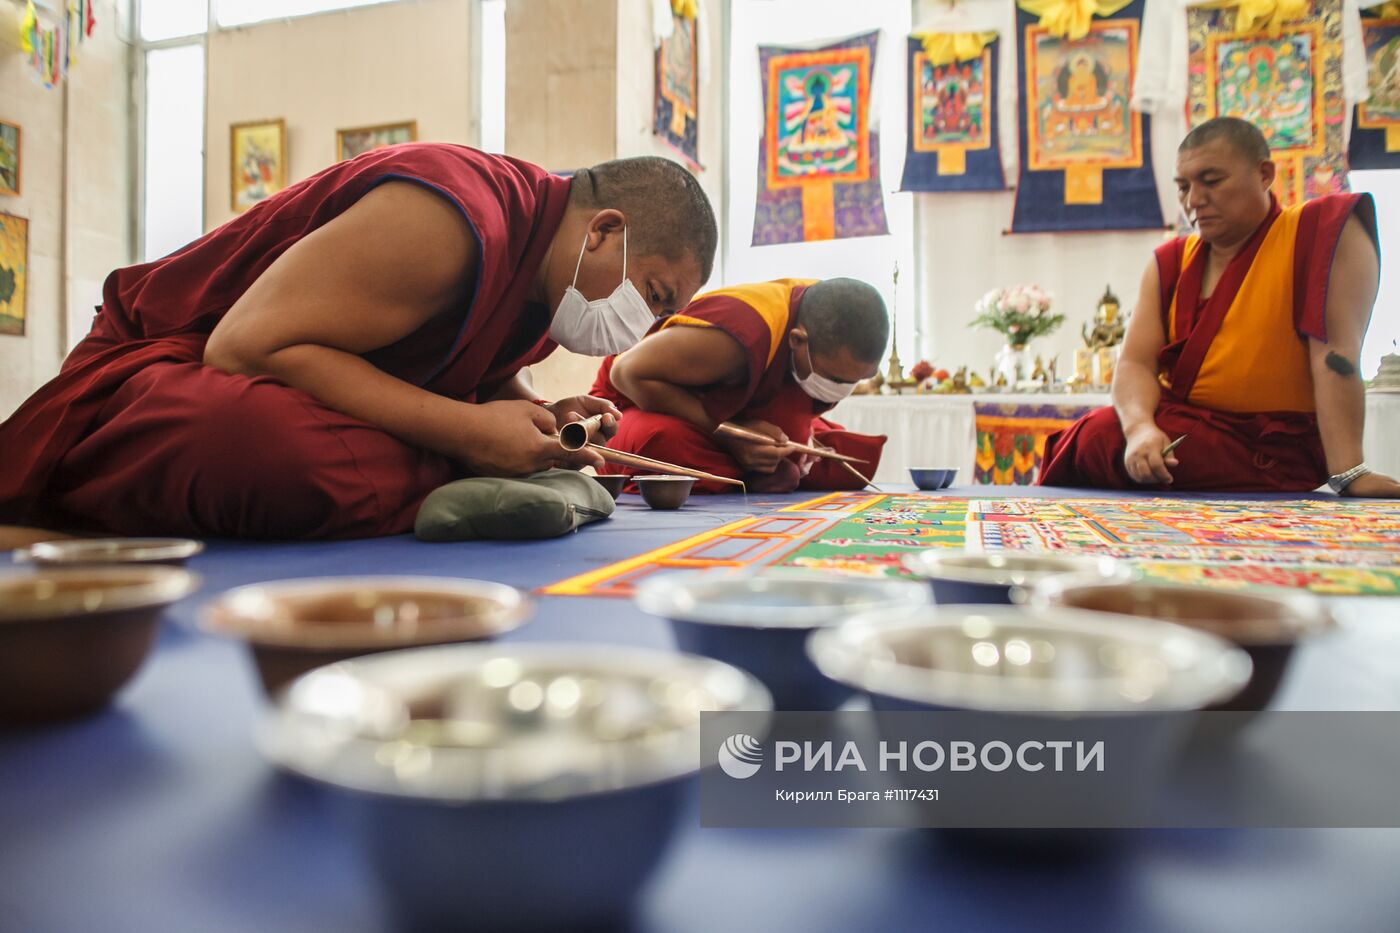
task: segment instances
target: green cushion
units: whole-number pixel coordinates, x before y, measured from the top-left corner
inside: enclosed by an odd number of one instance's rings
[[[415,535],[423,541],[451,541],[481,539],[533,539],[559,536],[587,523],[611,516],[616,506],[607,491],[589,476],[570,470],[551,470],[522,478],[469,478],[447,484],[430,493],[421,506],[415,522]]]

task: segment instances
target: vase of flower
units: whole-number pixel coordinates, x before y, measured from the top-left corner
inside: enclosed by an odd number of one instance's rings
[[[976,316],[969,326],[991,328],[1005,336],[1006,343],[995,359],[995,371],[1011,387],[1031,377],[1033,359],[1027,347],[1032,339],[1052,333],[1064,321],[1064,314],[1050,314],[1053,296],[1036,285],[1023,285],[989,291],[975,306]]]
[[[1015,387],[1017,383],[1029,378],[1032,366],[1032,357],[1025,343],[1006,343],[994,359],[995,372],[1004,378],[1008,386]]]

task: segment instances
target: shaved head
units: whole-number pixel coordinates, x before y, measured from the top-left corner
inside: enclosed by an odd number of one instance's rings
[[[1213,118],[1203,123],[1188,133],[1179,146],[1178,152],[1197,149],[1217,140],[1222,141],[1253,162],[1258,163],[1270,160],[1271,153],[1264,135],[1254,124],[1239,118],[1226,116]]]
[[[630,243],[639,253],[663,257],[676,262],[692,257],[701,269],[701,283],[710,277],[717,245],[717,224],[713,208],[697,180],[684,166],[665,158],[651,156],[612,160],[574,173],[570,201],[590,210],[618,210],[626,217]]]
[[[866,363],[878,363],[882,357],[889,338],[890,324],[885,304],[879,292],[867,283],[852,278],[835,278],[819,282],[807,288],[800,300],[798,322],[806,331],[814,354],[837,355],[842,348],[847,349],[855,360]]]
[[[1179,146],[1175,176],[1179,201],[1186,217],[1195,225],[1201,237],[1214,248],[1228,250],[1245,243],[1268,215],[1272,204],[1270,190],[1275,180],[1276,168],[1263,134],[1251,122],[1231,117],[1221,117],[1206,121],[1189,133]]]

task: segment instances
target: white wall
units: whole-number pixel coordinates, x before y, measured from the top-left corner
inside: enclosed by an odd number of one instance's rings
[[[230,219],[230,124],[281,117],[287,122],[290,183],[306,178],[336,161],[336,129],[417,120],[419,140],[464,143],[474,142],[471,88],[473,69],[469,29],[470,0],[416,0],[264,23],[240,29],[218,31],[209,36],[208,69],[205,216],[207,230]]]
[[[1372,193],[1376,203],[1378,231],[1382,254],[1380,288],[1361,356],[1361,370],[1368,379],[1376,374],[1382,355],[1399,352],[1395,346],[1400,340],[1400,262],[1386,261],[1386,255],[1396,256],[1395,248],[1400,245],[1400,171],[1358,171],[1350,174],[1354,191]]]
[[[19,197],[0,197],[0,211],[29,219],[26,334],[22,337],[0,335],[0,418],[6,417],[41,384],[55,375],[66,352],[88,331],[106,273],[132,260],[130,213],[131,158],[129,132],[131,116],[129,23],[124,4],[114,0],[95,0],[96,26],[92,36],[77,48],[78,58],[66,83],[50,90],[39,84],[16,43],[20,5],[0,2],[0,119],[22,125],[22,183]]]

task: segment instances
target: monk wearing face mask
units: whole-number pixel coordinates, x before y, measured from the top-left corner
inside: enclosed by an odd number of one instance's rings
[[[619,412],[611,403],[585,395],[540,405],[522,369],[562,347],[596,356],[626,350],[661,316],[682,308],[710,274],[718,234],[712,208],[695,179],[680,165],[660,158],[623,159],[560,177],[528,163],[455,145],[411,144],[368,152],[287,188],[169,257],[111,273],[92,329],[67,358],[60,373],[0,426],[0,521],[116,533],[295,538],[363,537],[407,532],[423,499],[433,489],[463,475],[520,476],[557,466],[602,465],[594,452],[565,453],[551,435],[570,420],[602,413],[610,431]]]
[[[835,462],[792,450],[788,442],[824,446],[867,462],[856,467],[867,478],[875,473],[885,438],[849,433],[821,417],[853,390],[856,383],[877,373],[888,340],[890,324],[883,300],[875,289],[860,281],[840,278],[823,281],[786,279],[707,292],[677,314],[658,322],[645,340],[619,356],[604,361],[592,392],[617,404],[625,415],[610,447],[744,481],[753,492],[787,492],[796,489],[860,489],[865,482]],[[769,437],[770,444],[715,433],[723,421]],[[696,491],[725,492],[735,487],[702,480]],[[628,474],[632,470],[611,464],[605,469]]]

